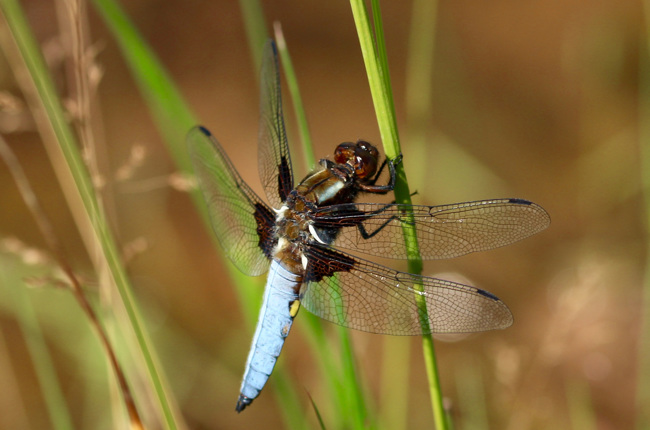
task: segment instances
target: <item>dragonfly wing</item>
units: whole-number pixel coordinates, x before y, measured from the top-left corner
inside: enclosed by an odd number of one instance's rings
[[[454,333],[475,332],[509,327],[513,321],[512,313],[503,302],[489,292],[453,282],[401,272],[338,252],[330,248],[314,245],[305,251],[308,261],[306,276],[306,289],[302,292],[301,303],[306,309],[324,319],[343,326],[367,332],[395,335],[417,335],[425,333]],[[420,319],[425,317],[419,309],[417,296],[427,304],[428,324],[423,326]],[[421,291],[417,290],[419,284]]]
[[[386,258],[405,259],[411,250],[407,249],[403,234],[403,226],[408,224],[415,225],[420,253],[423,259],[440,259],[451,258],[474,252],[487,250],[511,244],[543,230],[549,226],[550,218],[547,212],[537,204],[521,199],[496,199],[470,202],[439,206],[412,206],[397,204],[376,204],[364,203],[335,205],[318,209],[311,217],[317,227],[339,229],[334,246]],[[412,208],[412,219],[409,213],[408,208]]]
[[[242,272],[254,276],[260,275],[268,269],[270,256],[267,250],[274,248],[272,231],[275,221],[274,213],[250,188],[241,178],[221,146],[211,133],[203,127],[199,126],[192,129],[187,136],[187,142],[192,161],[208,210],[213,229],[227,256]]]
[[[279,208],[293,189],[293,172],[283,116],[279,69],[276,44],[270,39],[264,46],[261,73],[261,92],[258,155],[258,163],[260,178],[267,197],[272,207]]]

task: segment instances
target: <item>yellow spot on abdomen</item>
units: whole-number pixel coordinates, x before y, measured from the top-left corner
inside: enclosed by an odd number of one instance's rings
[[[294,300],[290,305],[290,315],[293,319],[296,316],[299,310],[300,306],[300,300]]]

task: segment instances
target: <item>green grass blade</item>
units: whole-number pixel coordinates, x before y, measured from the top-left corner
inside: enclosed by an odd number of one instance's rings
[[[261,70],[262,52],[261,48],[269,37],[264,18],[263,9],[259,0],[239,0],[240,7],[242,12],[243,20],[246,32],[248,44],[250,48],[251,57],[256,71]]]
[[[305,314],[302,319],[308,332],[307,337],[322,374],[325,375],[325,384],[329,396],[336,410],[334,417],[338,422],[335,427],[365,428],[365,424],[367,417],[367,410],[355,362],[349,330],[336,326],[337,340],[333,341],[326,338],[321,319],[310,314]],[[298,124],[302,150],[306,167],[310,170],[316,163],[307,121],[298,85],[297,79],[280,25],[276,24],[275,31],[279,52]],[[335,342],[340,348],[340,355],[341,367],[337,368],[334,355],[328,351],[335,351]],[[324,351],[322,346],[328,343],[333,346]]]
[[[185,144],[185,136],[190,128],[199,123],[162,65],[134,26],[114,0],[93,0],[94,5],[113,33],[144,97],[157,125],[163,136],[168,149],[179,169],[187,173],[193,172]],[[277,389],[281,399],[278,403],[290,428],[301,428],[304,422],[304,417],[298,396],[281,363],[275,367],[272,384]],[[228,264],[229,274],[237,286],[236,292],[246,320],[249,326],[254,327],[261,301],[260,296],[262,289],[258,280],[241,274],[234,266]],[[206,226],[206,230],[218,249],[216,238],[212,233],[206,207],[199,190],[195,188],[191,195],[194,203]],[[247,22],[258,22],[262,14],[248,8],[245,14]],[[261,53],[261,44],[250,51]],[[257,2],[244,2],[247,7]],[[259,35],[250,40],[258,40]]]
[[[358,0],[351,0],[352,10],[363,56],[379,128],[386,156],[392,159],[397,157],[400,153],[399,138],[395,124],[393,105],[391,101],[392,97],[388,92],[391,87],[387,88],[384,80],[380,55],[376,49],[374,35],[366,8],[363,2]]]
[[[422,155],[413,160],[409,160],[411,179],[415,175],[417,183],[424,183],[424,175],[428,173],[427,162],[429,152],[427,148],[428,132],[430,128],[430,120],[433,114],[432,109],[432,77],[434,70],[434,53],[436,37],[437,19],[437,0],[415,0],[412,9],[406,72],[406,119],[409,147],[412,152]]]
[[[93,4],[120,45],[123,54],[162,134],[168,144],[168,149],[181,170],[185,172],[192,172],[191,165],[184,143],[188,130],[197,123],[196,118],[187,105],[166,71],[149,47],[116,2],[112,0],[93,0]],[[191,196],[196,200],[201,200],[200,194],[197,189]]]
[[[76,139],[66,120],[60,101],[38,46],[28,26],[18,3],[13,0],[3,0],[0,4],[1,8],[25,65],[36,94],[26,96],[31,98],[32,109],[43,114],[42,122],[38,122],[43,134],[52,135],[55,139],[44,139],[49,154],[57,175],[71,207],[82,207],[83,211],[72,211],[78,215],[77,221],[87,242],[90,255],[100,255],[95,262],[96,269],[101,273],[107,267],[128,316],[130,328],[135,335],[141,355],[144,361],[153,392],[161,409],[162,419],[167,428],[173,429],[177,427],[171,405],[154,358],[152,349],[133,296],[131,286],[121,261],[120,253],[99,204],[88,172],[82,159]],[[48,145],[49,140],[56,141],[56,145]],[[89,230],[84,230],[84,226],[89,226]]]
[[[271,379],[271,383],[274,388],[277,397],[280,404],[279,410],[284,420],[286,428],[291,429],[304,429],[307,422],[306,414],[300,401],[300,397],[292,381],[283,370],[279,376],[277,373],[277,364]]]
[[[410,388],[409,379],[410,368],[404,363],[409,363],[411,358],[411,344],[410,339],[404,337],[390,336],[384,336],[382,348],[381,383],[378,416],[377,421],[381,424],[381,428],[387,430],[408,427],[408,409]]]
[[[389,127],[392,139],[389,141],[393,143],[394,150],[400,150],[400,145],[392,92],[390,74],[384,36],[380,6],[378,1],[373,0],[371,10],[373,15],[374,29],[374,38],[379,75],[379,79],[382,86],[381,97],[381,103],[386,106],[384,111],[385,115],[383,119],[386,123],[385,127]]]
[[[352,9],[367,72],[371,92],[386,157],[395,158],[401,153],[392,97],[379,5],[378,0],[373,0],[374,33],[371,27],[369,16],[362,0],[351,0]],[[448,428],[442,401],[432,335],[423,335],[423,350],[427,371],[434,418],[436,427],[440,430]],[[410,194],[403,166],[401,163],[397,168],[398,179],[395,189],[395,197],[397,202],[411,204]],[[417,242],[415,231],[405,222],[403,229],[405,241],[410,249],[417,249]],[[408,265],[410,273],[420,273],[422,268],[422,262],[418,252],[409,256]],[[416,296],[419,304],[423,332],[429,332],[426,305],[420,296]]]
[[[455,371],[455,375],[458,401],[457,408],[458,413],[462,420],[459,424],[459,428],[474,430],[489,430],[489,424],[488,406],[485,393],[484,378],[480,364],[478,360],[472,358],[464,361]],[[575,427],[578,428],[589,428],[587,427]]]
[[[34,368],[36,375],[51,422],[53,428],[57,430],[74,429],[63,391],[59,383],[58,377],[35,310],[31,301],[29,291],[22,280],[26,276],[34,275],[14,257],[0,253],[0,284],[6,292],[11,303],[10,307],[14,314],[26,343]]]
[[[296,76],[288,49],[280,26],[277,22],[274,26],[275,30],[275,36],[283,68],[297,121],[306,169],[311,169],[316,163],[312,142],[305,111]]]
[[[432,116],[431,77],[433,70],[437,4],[436,0],[414,0],[412,8],[407,60],[406,93],[407,132],[410,152],[419,155],[409,159],[409,172],[411,177],[421,178],[427,170],[425,163],[427,159],[426,134],[429,127],[429,120]],[[407,428],[408,418],[409,368],[400,364],[410,362],[411,349],[404,346],[403,339],[388,337],[384,340],[384,362],[382,366],[382,392],[380,412],[383,416],[380,422],[387,428]],[[423,183],[416,179],[415,183]]]
[[[313,409],[315,413],[321,430],[326,430],[326,427],[323,420],[321,415],[312,397],[310,396],[309,395],[309,399]]]
[[[338,326],[337,330],[339,333],[339,339],[342,349],[341,353],[343,380],[346,396],[346,404],[352,427],[359,429],[374,428],[368,421],[369,417],[367,412],[366,397],[363,395],[362,384],[359,378],[358,372],[348,328]]]

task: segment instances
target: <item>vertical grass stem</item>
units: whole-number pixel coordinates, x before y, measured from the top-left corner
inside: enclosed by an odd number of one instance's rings
[[[386,156],[393,159],[401,153],[392,97],[381,17],[378,0],[372,0],[374,27],[374,32],[371,26],[367,10],[362,0],[351,0],[351,5],[367,73],[370,88]],[[423,350],[431,397],[434,421],[438,430],[448,429],[443,406],[433,342],[431,334],[424,334],[423,339]],[[398,203],[411,204],[410,193],[402,163],[397,168],[398,179],[395,189],[395,198]],[[403,231],[406,244],[408,249],[418,249],[416,235],[411,223],[403,223]],[[430,333],[428,314],[424,300],[417,295],[420,318],[424,333]],[[417,251],[409,255],[408,265],[410,273],[420,273],[422,268],[422,261]]]

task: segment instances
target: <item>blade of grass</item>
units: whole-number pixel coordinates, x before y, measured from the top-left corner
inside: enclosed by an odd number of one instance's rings
[[[341,370],[337,370],[334,361],[334,355],[323,351],[322,345],[328,343],[332,344],[330,351],[334,350],[334,342],[326,338],[322,320],[311,314],[306,314],[303,318],[308,328],[307,339],[313,351],[322,373],[325,377],[326,386],[336,410],[334,417],[338,422],[335,427],[343,427],[362,428],[366,427],[367,409],[356,367],[349,330],[339,326],[335,328],[337,335],[337,342],[340,347]],[[279,52],[298,124],[301,144],[305,164],[309,170],[316,164],[312,142],[296,76],[285,40],[279,23],[275,23],[274,28]]]
[[[162,65],[134,26],[116,2],[112,0],[93,0],[93,4],[114,35],[144,97],[155,121],[164,138],[164,141],[178,168],[186,174],[193,174],[191,164],[184,144],[185,136],[190,128],[199,123]],[[247,323],[251,328],[255,324],[260,304],[261,285],[258,279],[245,276],[231,264],[227,264],[230,277],[237,286],[236,292]],[[273,379],[284,394],[278,404],[288,428],[300,428],[304,426],[305,418],[298,396],[281,363],[275,367]],[[209,218],[200,190],[194,189],[191,193],[192,199],[216,248],[222,252],[211,229]],[[264,25],[259,23],[263,14],[249,11],[245,14],[247,21],[256,22],[258,27]],[[261,54],[261,44],[256,49]]]
[[[179,170],[189,175],[193,174],[190,159],[183,143],[188,130],[199,122],[183,98],[166,71],[144,40],[116,2],[112,0],[93,0],[95,7],[114,35],[151,112],[158,128],[163,136],[168,149]],[[248,321],[257,317],[257,298],[251,299],[253,294],[241,292],[254,292],[259,287],[259,282],[242,274],[232,266],[228,266],[232,279],[245,287],[237,290],[241,294],[245,294],[245,298],[241,301]],[[220,249],[211,230],[209,218],[203,198],[198,187],[190,191],[191,198],[203,220],[217,249]]]
[[[455,376],[457,389],[458,404],[457,409],[462,421],[458,423],[460,428],[471,430],[485,430],[489,429],[488,408],[485,392],[484,380],[481,367],[480,362],[472,357],[464,362],[462,366],[459,366],[455,372]]]
[[[405,337],[387,336],[383,340],[382,350],[381,379],[381,384],[379,404],[379,416],[377,420],[381,424],[381,428],[387,430],[399,428],[408,428],[408,407],[410,387],[408,382],[410,370],[406,363],[410,363],[411,355],[411,340]]]
[[[315,165],[316,161],[315,157],[307,120],[294,68],[286,44],[282,31],[281,26],[279,22],[274,22],[274,32],[283,68],[284,73],[286,77],[297,121],[303,151],[304,161],[306,169],[310,169]]]
[[[380,11],[378,0],[373,0],[374,33],[371,27],[369,16],[362,0],[351,0],[352,9],[366,69],[371,92],[385,153],[388,158],[394,159],[401,153],[392,96]],[[423,335],[423,351],[428,377],[435,425],[439,430],[448,429],[440,389],[432,335]],[[410,193],[402,162],[397,167],[398,178],[394,193],[397,203],[411,204]],[[403,230],[405,241],[409,249],[417,249],[417,239],[411,223],[403,223]],[[430,333],[426,305],[420,296],[416,295],[423,332]],[[421,273],[422,267],[422,261],[418,252],[409,255],[408,266],[410,273]]]
[[[413,4],[408,49],[406,79],[406,118],[408,142],[413,153],[422,155],[413,160],[409,160],[411,164],[409,171],[413,179],[414,172],[417,178],[421,179],[426,174],[427,148],[426,141],[432,115],[432,78],[434,66],[434,51],[436,38],[437,18],[437,0],[416,0]],[[420,179],[416,183],[422,183]]]
[[[427,152],[425,143],[431,115],[432,105],[431,89],[436,29],[437,0],[415,0],[412,7],[407,60],[406,95],[407,133],[410,151],[420,156],[409,160],[409,172],[412,179],[415,171],[416,178],[421,178],[426,171]],[[405,340],[388,336],[384,341],[384,362],[382,366],[382,394],[380,411],[384,415],[381,421],[387,428],[406,428],[408,417],[408,367],[400,364],[410,362],[411,347],[404,347]],[[416,179],[415,183],[424,183]]]
[[[18,68],[24,62],[27,72],[21,69],[15,73],[29,102],[44,140],[54,168],[76,220],[98,273],[104,273],[107,268],[113,284],[117,289],[119,298],[128,316],[130,327],[136,337],[142,359],[144,360],[152,392],[156,399],[161,410],[161,419],[167,428],[176,429],[177,425],[168,394],[165,390],[147,334],[132,294],[132,289],[121,261],[118,249],[97,199],[93,185],[78,148],[78,144],[67,122],[59,99],[37,44],[30,30],[19,4],[13,0],[2,0],[0,6],[19,53],[12,63]],[[12,52],[12,48],[6,49],[12,42],[3,37],[5,52]]]
[[[316,415],[321,430],[326,430],[326,427],[319,411],[316,404],[311,396],[311,395],[308,394],[309,399],[313,409]]]
[[[115,376],[133,428],[143,428],[142,421],[126,378],[125,374],[105,331],[101,324],[97,315],[84,294],[81,284],[64,254],[63,247],[57,237],[52,224],[42,207],[27,178],[18,160],[9,146],[1,136],[0,138],[0,156],[8,167],[23,199],[31,213],[48,247],[52,252],[71,285],[71,290],[99,339]]]
[[[50,420],[52,427],[57,430],[65,430],[74,428],[63,390],[59,382],[53,360],[46,343],[45,338],[30,298],[29,293],[21,279],[24,275],[21,270],[18,263],[14,264],[4,255],[0,255],[0,284],[10,295],[11,306],[27,346]]]
[[[370,422],[367,411],[366,398],[363,394],[362,385],[360,381],[352,344],[349,334],[349,330],[343,327],[338,326],[339,337],[342,348],[341,354],[344,388],[345,388],[346,400],[345,404],[350,415],[352,425],[358,429],[374,428],[374,424]]]
[[[262,52],[259,48],[263,46],[268,38],[268,33],[264,19],[263,9],[259,0],[239,0],[240,7],[246,32],[248,44],[250,48],[251,57],[256,71],[261,70]]]

